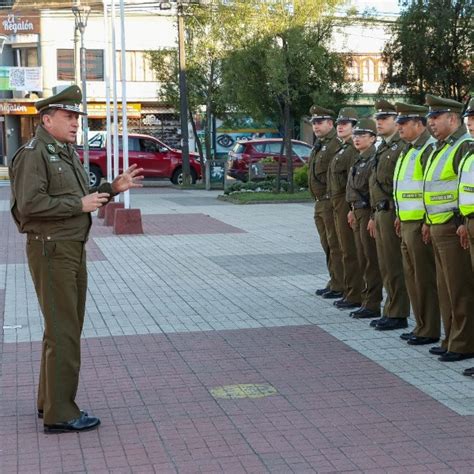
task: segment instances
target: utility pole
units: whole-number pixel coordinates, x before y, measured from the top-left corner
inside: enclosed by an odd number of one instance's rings
[[[188,115],[188,103],[187,96],[186,75],[185,52],[184,25],[183,6],[181,0],[177,5],[178,27],[178,34],[179,40],[178,44],[179,64],[179,80],[180,102],[181,141],[182,149],[182,158],[183,184],[190,184],[191,182],[189,155]]]

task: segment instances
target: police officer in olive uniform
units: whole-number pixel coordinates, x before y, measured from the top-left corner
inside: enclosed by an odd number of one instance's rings
[[[374,218],[369,224],[370,233],[376,241],[378,260],[386,295],[382,318],[371,322],[372,327],[380,331],[407,328],[407,319],[410,313],[410,304],[405,285],[400,245],[400,240],[395,231],[395,207],[393,199],[393,176],[396,163],[404,144],[397,131],[395,119],[397,114],[393,105],[383,99],[375,103],[376,112],[375,116],[378,134],[383,139],[377,150],[374,169],[370,178],[370,186],[371,204],[374,211]]]
[[[44,432],[51,433],[92,430],[100,424],[99,419],[79,410],[75,400],[79,379],[80,357],[80,337],[84,320],[87,284],[86,256],[85,247],[92,221],[90,213],[109,201],[110,197],[137,185],[134,180],[142,178],[134,165],[110,183],[104,183],[96,190],[88,190],[88,177],[73,146],[76,138],[82,95],[78,86],[71,86],[55,96],[38,101],[35,105],[40,114],[41,124],[37,130],[34,138],[16,152],[9,167],[11,183],[11,212],[20,232],[27,235],[26,250],[30,271],[44,318],[44,331],[38,393],[38,416],[44,419]]]
[[[327,187],[327,175],[330,162],[340,147],[334,126],[335,113],[331,110],[314,105],[311,109],[313,131],[317,138],[316,143],[311,153],[308,166],[308,186],[312,195],[315,200],[314,219],[320,238],[321,244],[325,253],[330,280],[325,288],[316,290],[316,294],[326,298],[338,298],[343,296],[343,276],[342,257],[334,221],[332,205]]]
[[[424,174],[423,198],[426,212],[426,224],[423,229],[425,240],[432,239],[439,284],[438,291],[442,313],[445,337],[441,347],[437,346],[430,349],[431,354],[440,355],[439,360],[445,362],[457,361],[474,357],[474,320],[472,313],[474,306],[474,274],[472,270],[469,250],[461,247],[456,231],[464,223],[458,208],[458,175],[460,163],[469,152],[473,142],[461,120],[462,104],[453,100],[427,95],[426,102],[429,107],[428,124],[437,141],[434,151],[430,156]],[[449,311],[442,310],[446,305]]]
[[[375,241],[369,236],[368,225],[371,215],[369,188],[369,178],[374,167],[376,150],[374,144],[376,140],[376,125],[373,120],[366,118],[361,118],[353,130],[353,143],[358,152],[349,172],[346,190],[346,199],[351,209],[347,217],[354,234],[359,265],[362,270],[363,282],[363,288],[361,296],[361,308],[350,313],[350,316],[357,319],[376,318],[380,317],[380,304],[382,300],[382,281],[379,269]]]
[[[431,243],[423,243],[422,228],[424,222],[425,212],[423,200],[423,174],[428,158],[432,151],[434,140],[426,129],[426,119],[427,107],[396,102],[395,106],[398,114],[396,119],[400,136],[406,143],[397,161],[394,176],[394,199],[396,207],[396,232],[401,238],[401,247],[405,280],[416,323],[414,330],[409,333],[405,333],[400,336],[410,345],[421,345],[437,343],[440,336],[440,314],[436,278],[436,270],[433,250]]]
[[[330,162],[328,170],[327,187],[333,208],[336,231],[342,255],[344,282],[344,297],[334,302],[335,306],[341,309],[348,309],[361,307],[363,285],[361,277],[361,268],[358,260],[353,231],[348,224],[347,217],[350,208],[346,200],[346,190],[348,173],[352,164],[358,155],[357,151],[354,147],[352,139],[353,126],[357,123],[358,115],[355,109],[347,107],[340,110],[336,123],[337,135],[341,143],[340,148]]]
[[[474,142],[471,142],[471,146],[469,151],[460,165],[459,180],[459,208],[461,213],[465,220],[464,225],[459,227],[457,232],[460,238],[461,246],[466,249],[469,247],[472,267],[474,272]],[[464,114],[467,127],[472,138],[474,138],[474,99],[471,99]],[[467,376],[474,376],[474,367],[464,369],[463,374]]]

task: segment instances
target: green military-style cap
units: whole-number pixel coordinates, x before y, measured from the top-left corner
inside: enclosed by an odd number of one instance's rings
[[[463,117],[470,116],[474,116],[474,98],[470,99],[468,106],[463,115]]]
[[[357,112],[355,108],[349,107],[345,107],[340,109],[336,122],[336,123],[347,122],[351,122],[354,124],[356,123],[359,117]]]
[[[59,93],[50,97],[39,100],[35,104],[36,108],[40,113],[48,109],[60,109],[76,113],[82,115],[87,115],[79,109],[82,101],[82,96],[81,89],[77,85],[73,85],[63,90]]]
[[[427,107],[399,102],[395,102],[395,106],[397,114],[397,120],[396,118],[397,123],[403,123],[409,120],[414,119],[425,119],[428,109]]]
[[[396,116],[397,114],[396,110],[394,105],[387,101],[383,99],[382,99],[375,102],[375,119],[380,118],[388,116]]]
[[[376,124],[374,120],[369,118],[361,118],[359,120],[354,128],[352,133],[356,135],[360,135],[369,133],[373,135],[374,136],[378,135],[377,134]]]
[[[315,121],[316,120],[322,120],[329,119],[334,120],[336,115],[334,111],[330,109],[328,109],[315,105],[313,105],[310,109],[311,118],[311,122]]]
[[[447,99],[429,94],[427,94],[425,99],[429,109],[427,116],[428,117],[445,113],[452,113],[461,114],[463,109],[463,104],[451,99]]]

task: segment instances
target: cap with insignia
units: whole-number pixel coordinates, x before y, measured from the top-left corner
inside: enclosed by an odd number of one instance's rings
[[[463,115],[463,117],[472,116],[474,116],[474,98],[470,99],[468,106]]]
[[[316,120],[322,120],[329,119],[334,120],[336,115],[334,111],[329,109],[324,108],[316,105],[313,105],[310,109],[311,118],[311,122],[315,121]]]
[[[356,135],[366,134],[368,133],[374,135],[372,136],[376,136],[377,134],[376,124],[374,120],[369,118],[361,118],[357,123],[355,127],[354,128],[352,133]]]
[[[385,117],[390,116],[396,116],[397,114],[396,110],[394,105],[387,101],[383,99],[375,102],[375,107],[376,111],[375,116],[376,119]]]
[[[396,102],[395,106],[397,114],[397,120],[396,118],[397,123],[403,123],[409,120],[414,119],[425,119],[428,111],[428,107],[404,103],[400,102]]]
[[[459,102],[455,101],[451,99],[447,99],[429,94],[425,96],[426,103],[429,107],[427,117],[438,115],[445,113],[450,113],[461,114],[463,109],[463,104]]]
[[[53,96],[39,100],[35,104],[36,108],[40,113],[48,109],[60,109],[82,115],[86,115],[79,107],[82,101],[82,95],[81,90],[78,86],[74,85],[63,90],[59,93]]]
[[[356,110],[354,108],[350,107],[343,107],[345,108],[340,109],[336,122],[336,123],[347,122],[352,122],[354,125],[357,121],[358,119],[358,114]]]

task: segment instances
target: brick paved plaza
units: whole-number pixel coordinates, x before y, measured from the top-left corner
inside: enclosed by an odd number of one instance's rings
[[[462,369],[474,365],[472,360],[453,364],[441,363],[423,347],[408,346],[399,339],[400,330],[387,333],[370,330],[367,321],[353,320],[313,293],[326,282],[325,260],[313,223],[312,204],[236,206],[218,201],[216,191],[182,191],[166,185],[142,188],[132,194],[132,205],[142,210],[145,235],[117,237],[96,218],[88,247],[89,289],[78,402],[81,407],[100,417],[103,425],[96,431],[78,434],[44,435],[35,404],[43,323],[25,260],[23,236],[18,234],[9,214],[9,187],[0,187],[0,319],[4,328],[0,346],[0,473],[57,473],[61,472],[114,473],[248,473],[359,472],[363,473],[474,472],[474,380],[461,376]]]

